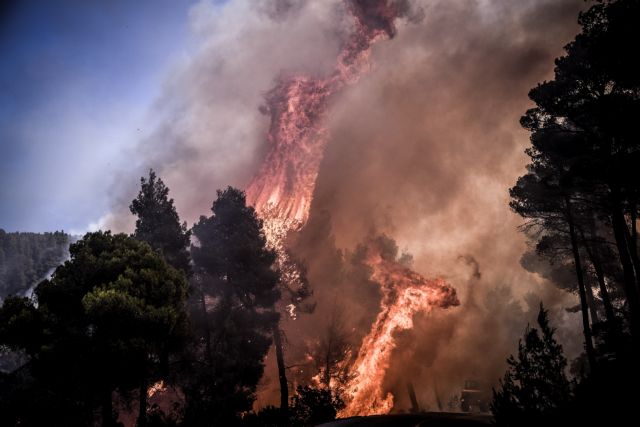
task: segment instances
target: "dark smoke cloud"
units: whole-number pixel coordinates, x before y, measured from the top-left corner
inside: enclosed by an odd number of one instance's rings
[[[321,167],[309,224],[290,242],[298,257],[306,261],[317,304],[315,312],[284,323],[288,343],[286,357],[293,379],[313,375],[305,353],[319,339],[323,325],[336,303],[344,307],[354,343],[358,343],[377,314],[380,295],[376,284],[369,281],[366,267],[357,262],[358,245],[374,235],[385,234],[394,238],[399,251],[413,254],[413,269],[428,277],[441,276],[457,288],[462,306],[419,316],[414,329],[401,334],[387,382],[401,408],[408,408],[405,380],[412,377],[420,402],[437,410],[436,393],[444,405],[469,377],[493,385],[505,368],[504,358],[514,350],[527,322],[534,321],[540,300],[546,304],[569,357],[581,351],[579,318],[563,309],[575,305],[575,297],[549,284],[548,280],[521,267],[520,257],[528,250],[524,236],[516,229],[521,222],[508,208],[508,189],[524,171],[528,134],[518,126],[519,118],[530,105],[526,94],[536,83],[552,76],[553,61],[577,31],[577,13],[585,5],[582,0],[419,0],[394,2],[405,11],[405,19],[395,22],[394,39],[373,46],[371,71],[333,100],[328,127],[331,138]],[[157,169],[170,188],[181,216],[191,223],[208,211],[216,190],[229,184],[245,188],[263,157],[268,119],[257,110],[278,76],[298,71],[323,76],[333,68],[337,52],[353,25],[341,0],[307,2],[290,0],[260,1],[241,0],[214,7],[205,2],[194,8],[191,19],[202,48],[172,76],[154,114],[157,132],[134,153],[143,158],[143,166],[123,176],[116,193],[116,208],[106,224],[132,227],[126,206],[135,195],[138,177],[149,165]],[[258,404],[277,402],[277,380],[274,357],[269,355]]]

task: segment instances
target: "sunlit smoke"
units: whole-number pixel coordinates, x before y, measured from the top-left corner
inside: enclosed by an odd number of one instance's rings
[[[281,324],[287,337],[286,364],[306,366],[288,370],[292,390],[318,371],[304,356],[323,329],[336,298],[348,309],[345,330],[351,334],[354,360],[379,311],[381,292],[362,266],[351,262],[351,250],[374,230],[388,233],[415,256],[414,269],[430,278],[442,276],[455,285],[464,306],[415,318],[413,329],[398,333],[397,343],[384,384],[394,395],[395,411],[409,408],[405,382],[411,377],[422,408],[433,408],[433,372],[437,373],[441,397],[446,400],[457,393],[466,378],[478,378],[490,386],[504,373],[506,356],[512,352],[527,321],[536,321],[531,302],[536,309],[540,299],[559,316],[555,322],[569,358],[582,352],[579,318],[562,308],[576,304],[572,295],[560,294],[541,277],[523,270],[518,262],[527,245],[517,227],[520,221],[509,211],[507,190],[523,172],[528,134],[518,126],[520,115],[530,107],[526,92],[538,82],[552,77],[554,59],[575,34],[577,12],[586,5],[583,0],[479,0],[411,0],[412,8],[426,11],[422,24],[398,24],[397,38],[387,41],[384,33],[362,64],[357,84],[346,83],[326,97],[327,108],[319,123],[328,138],[313,197],[310,218],[301,233],[290,233],[288,240],[296,257],[305,262],[314,291],[315,313],[305,316],[293,305],[291,313],[299,312],[297,320]],[[191,223],[210,208],[212,190],[230,185],[245,189],[271,149],[268,134],[271,112],[261,116],[256,107],[267,90],[297,74],[316,81],[330,77],[338,65],[339,53],[357,27],[344,0],[316,1],[239,0],[231,2],[200,2],[192,17],[202,49],[173,73],[153,114],[159,125],[136,154],[145,162],[143,169],[125,165],[124,182],[118,182],[111,197],[118,197],[118,223],[131,218],[128,206],[144,170],[154,166],[170,187],[181,217]],[[254,409],[278,402],[278,387],[275,354],[270,354]],[[462,254],[472,254],[482,267],[482,279],[475,282],[471,271],[456,259]],[[134,224],[127,222],[116,230],[131,231]],[[280,309],[284,319],[291,318],[283,305]],[[292,8],[274,10],[276,4]]]

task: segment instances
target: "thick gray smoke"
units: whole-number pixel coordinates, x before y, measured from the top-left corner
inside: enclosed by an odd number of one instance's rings
[[[413,269],[428,277],[442,276],[458,289],[462,304],[456,308],[419,317],[415,328],[402,334],[386,384],[396,395],[397,408],[409,408],[404,381],[412,377],[420,403],[436,410],[458,392],[465,379],[480,379],[490,388],[505,369],[504,358],[513,351],[527,323],[534,320],[540,300],[546,304],[569,357],[581,351],[579,319],[563,309],[576,303],[573,296],[555,288],[544,278],[524,269],[519,261],[527,248],[524,236],[516,229],[521,220],[508,210],[508,189],[525,170],[528,135],[517,122],[529,105],[527,93],[536,83],[552,76],[553,60],[577,32],[577,13],[586,6],[582,0],[417,0],[409,2],[422,18],[399,20],[395,38],[373,46],[371,71],[332,101],[328,129],[331,136],[319,176],[309,224],[291,243],[306,262],[317,302],[316,312],[285,323],[288,365],[298,365],[318,340],[321,327],[337,303],[344,308],[356,347],[376,314],[379,293],[357,264],[357,246],[373,234],[392,235],[401,251],[413,254]],[[170,188],[181,216],[190,223],[209,210],[216,189],[229,185],[245,188],[263,157],[268,118],[259,112],[263,97],[281,73],[302,72],[322,76],[333,67],[338,49],[351,25],[342,0],[304,2],[291,0],[233,0],[217,6],[204,1],[192,10],[193,27],[201,47],[168,81],[164,96],[158,101],[155,112],[157,131],[134,153],[143,158],[144,168],[123,175],[114,196],[116,208],[106,224],[116,228],[129,228],[132,221],[125,207],[135,195],[139,176],[153,166]],[[274,359],[269,356],[259,404],[278,401]],[[313,364],[307,362],[295,375],[313,374]]]

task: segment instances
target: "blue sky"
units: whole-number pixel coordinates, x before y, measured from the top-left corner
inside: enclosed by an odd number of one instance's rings
[[[144,134],[146,117],[172,67],[188,54],[191,41],[188,16],[193,0],[116,1],[112,0],[21,0],[0,8],[0,227],[8,231],[45,231],[54,230],[83,231],[109,209],[107,194],[112,177],[127,159],[123,158],[127,148],[133,147]]]

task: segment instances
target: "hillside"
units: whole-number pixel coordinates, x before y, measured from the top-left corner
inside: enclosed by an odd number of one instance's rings
[[[12,294],[16,295],[23,294],[31,287],[46,276],[49,272],[63,261],[67,255],[69,243],[73,240],[71,236],[61,231],[41,233],[21,232],[6,232],[0,228],[0,300]]]

